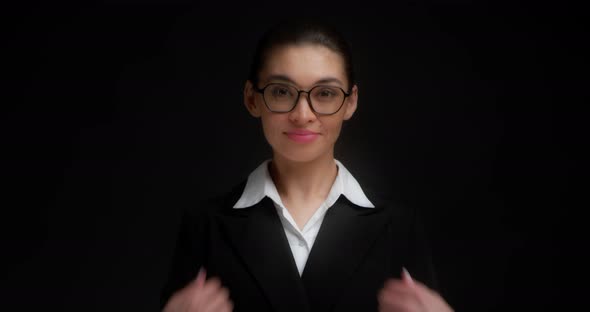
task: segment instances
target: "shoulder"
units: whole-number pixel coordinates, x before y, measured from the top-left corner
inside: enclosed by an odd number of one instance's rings
[[[190,218],[201,218],[218,214],[225,214],[230,213],[234,210],[233,206],[237,201],[241,195],[246,185],[246,180],[244,180],[235,185],[229,190],[227,192],[203,198],[189,204],[184,207],[184,216]]]
[[[409,221],[415,218],[416,208],[411,205],[406,204],[399,195],[392,191],[387,191],[382,188],[376,187],[372,185],[363,185],[363,191],[367,197],[374,205],[378,209],[383,209],[386,213],[392,217],[392,219]]]
[[[404,204],[399,193],[395,191],[395,187],[385,184],[374,177],[374,174],[365,174],[361,171],[349,171],[341,162],[337,161],[339,167],[343,169],[345,182],[344,189],[344,193],[361,194],[355,197],[366,197],[374,206],[373,210],[376,212],[382,211],[393,216],[398,218],[412,213],[411,205]]]

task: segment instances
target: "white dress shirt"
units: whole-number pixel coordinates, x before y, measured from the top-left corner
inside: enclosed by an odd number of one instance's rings
[[[241,196],[233,207],[237,209],[250,207],[258,203],[266,196],[273,200],[276,209],[282,224],[300,275],[301,275],[322,223],[326,212],[336,201],[340,195],[344,195],[349,201],[359,206],[367,208],[374,208],[374,206],[365,195],[357,181],[345,167],[339,161],[335,159],[338,169],[337,176],[327,197],[324,201],[307,222],[302,230],[300,230],[293,218],[282,202],[275,185],[269,173],[268,166],[270,159],[265,161],[248,176],[247,183]]]

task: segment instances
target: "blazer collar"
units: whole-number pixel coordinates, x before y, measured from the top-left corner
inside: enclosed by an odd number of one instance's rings
[[[218,215],[220,224],[228,239],[238,255],[256,280],[273,307],[273,310],[299,312],[310,311],[305,290],[291,252],[278,215],[270,198],[266,197],[249,209],[232,209],[230,205],[223,213]]]
[[[237,209],[250,207],[261,201],[265,196],[269,197],[280,206],[284,206],[281,200],[275,185],[270,175],[268,168],[271,159],[267,159],[253,171],[249,175],[244,189],[239,199],[235,203],[233,207]],[[333,159],[338,167],[338,172],[335,180],[327,199],[329,207],[335,202],[340,195],[346,196],[349,201],[359,206],[369,208],[374,208],[373,204],[366,196],[357,180],[353,176],[341,162],[336,159]]]
[[[327,212],[301,277],[299,275],[278,215],[271,199],[267,196],[249,209],[232,209],[230,204],[217,215],[225,233],[236,251],[259,284],[276,311],[329,311],[337,300],[347,282],[360,264],[364,256],[387,222],[389,211],[379,204],[373,209],[365,209],[354,204],[342,195]]]

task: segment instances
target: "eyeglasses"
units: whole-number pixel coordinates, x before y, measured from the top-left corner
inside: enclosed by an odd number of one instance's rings
[[[341,88],[333,86],[318,85],[307,91],[303,90],[299,90],[293,86],[281,83],[270,83],[261,89],[255,88],[257,92],[262,93],[265,104],[271,112],[280,113],[284,113],[292,111],[297,104],[301,93],[307,93],[307,99],[313,112],[322,115],[331,115],[337,113],[342,107],[346,97],[350,95]]]

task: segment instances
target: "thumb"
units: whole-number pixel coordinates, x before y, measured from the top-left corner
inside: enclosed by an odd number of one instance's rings
[[[196,277],[193,282],[195,287],[197,288],[201,288],[204,284],[206,279],[206,270],[202,267],[201,266]]]
[[[182,294],[185,294],[189,296],[188,294],[192,294],[197,290],[203,287],[204,283],[205,283],[206,275],[205,268],[201,267],[198,272],[197,276],[192,281],[188,282],[186,286],[180,290],[178,292]]]
[[[406,285],[414,287],[413,286],[415,285],[414,281],[411,276],[407,269],[404,267],[402,267],[402,271],[401,276],[403,281]]]

